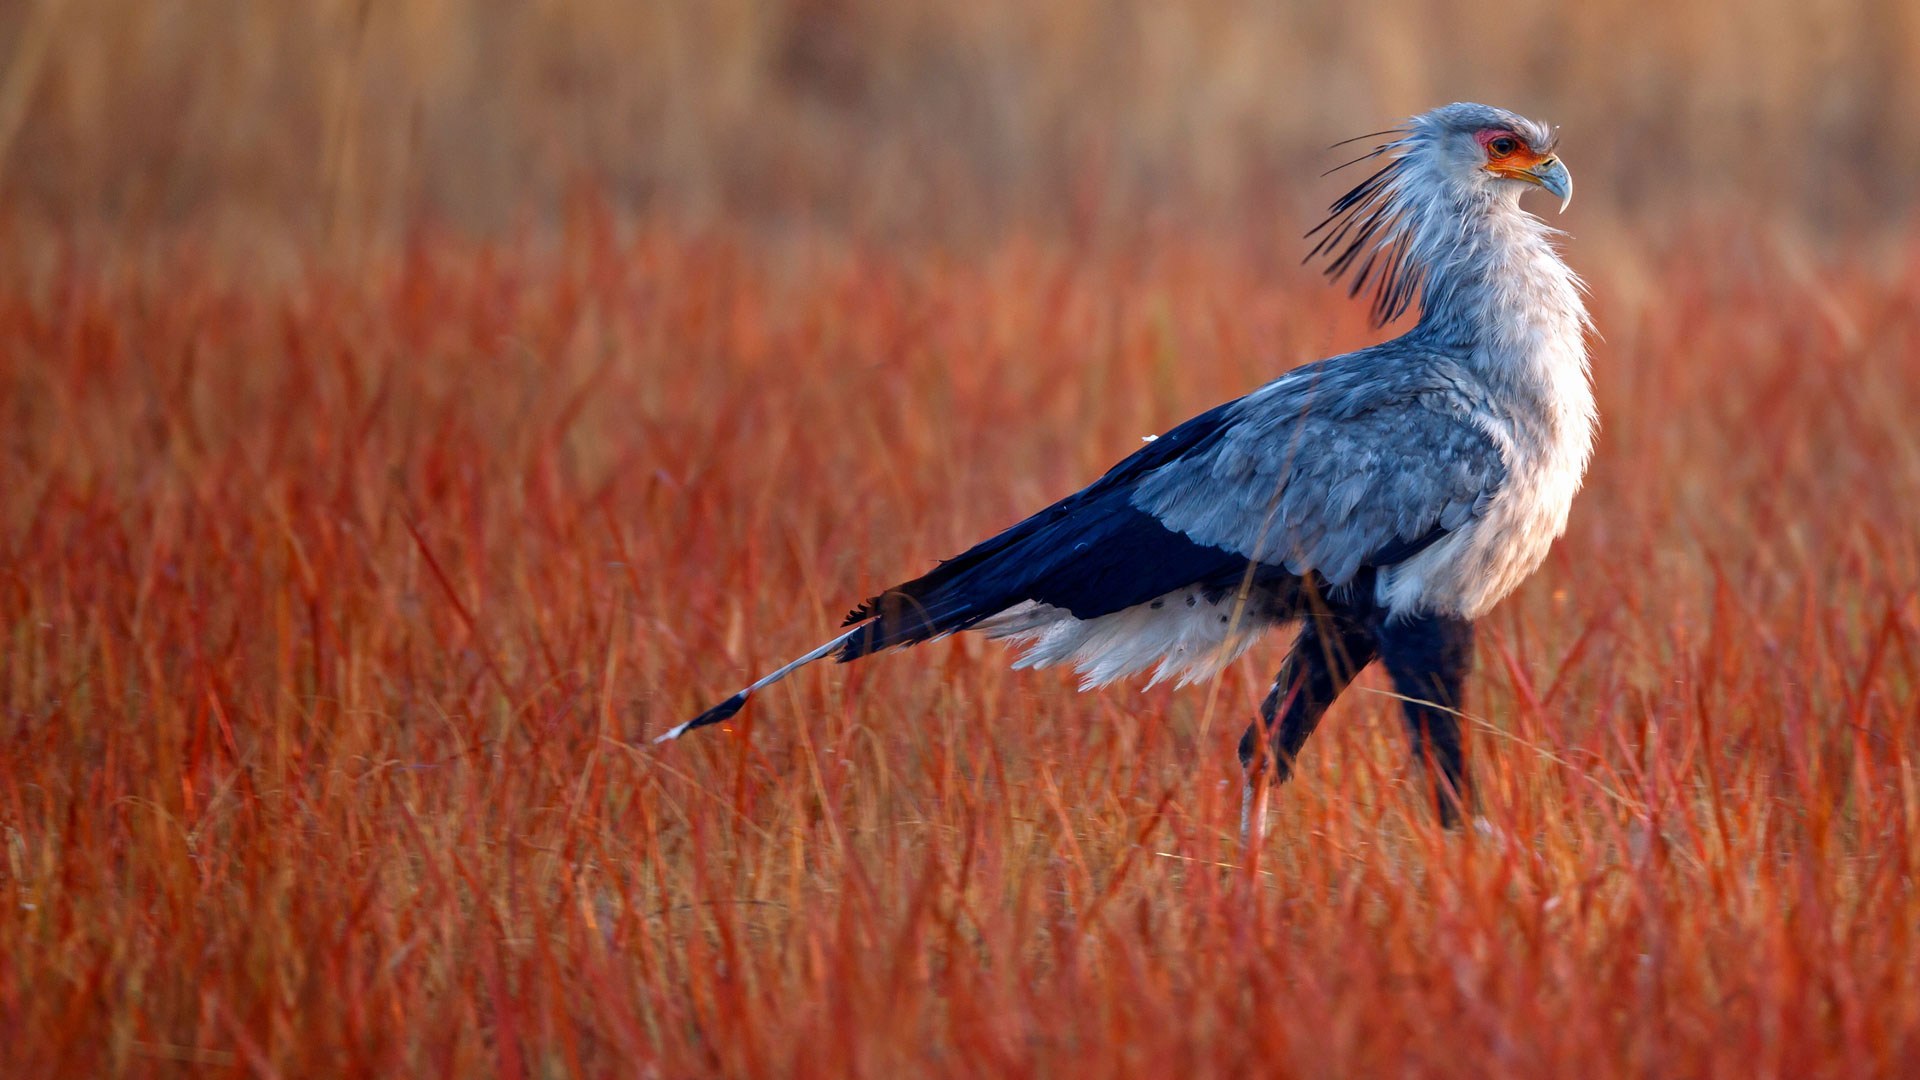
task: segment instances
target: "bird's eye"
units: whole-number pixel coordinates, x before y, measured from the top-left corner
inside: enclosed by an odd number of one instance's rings
[[[1487,148],[1490,156],[1497,159],[1511,156],[1518,148],[1518,140],[1510,136],[1498,136],[1488,141]]]

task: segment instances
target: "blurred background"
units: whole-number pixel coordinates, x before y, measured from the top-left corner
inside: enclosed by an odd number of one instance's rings
[[[1329,143],[1451,99],[1484,99],[1561,125],[1579,193],[1575,211],[1667,223],[1707,206],[1724,215],[1764,214],[1814,235],[1857,236],[1909,219],[1920,177],[1920,8],[1909,0],[1391,0],[1383,3],[1118,0],[8,0],[0,9],[0,197],[13,221],[62,230],[204,230],[208,236],[388,236],[428,221],[484,235],[550,221],[583,192],[631,215],[772,228],[842,228],[861,235],[960,241],[1017,227],[1085,235],[1153,220],[1214,229],[1283,210],[1291,222],[1326,200]]]

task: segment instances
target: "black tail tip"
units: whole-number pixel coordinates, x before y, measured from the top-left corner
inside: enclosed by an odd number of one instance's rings
[[[652,742],[659,743],[674,740],[691,730],[725,721],[739,712],[748,699],[748,692],[742,691],[684,723],[655,738]]]

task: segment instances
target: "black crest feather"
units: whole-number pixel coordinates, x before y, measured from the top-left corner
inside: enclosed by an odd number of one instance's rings
[[[1371,289],[1370,315],[1375,326],[1383,325],[1401,316],[1417,296],[1424,276],[1422,267],[1411,259],[1411,234],[1400,226],[1402,209],[1394,197],[1406,163],[1403,157],[1389,157],[1386,163],[1331,204],[1327,217],[1305,237],[1321,237],[1302,262],[1325,256],[1329,259],[1325,274],[1335,281],[1351,272],[1348,294],[1354,298]],[[1389,154],[1401,144],[1391,142],[1335,168],[1332,172]]]

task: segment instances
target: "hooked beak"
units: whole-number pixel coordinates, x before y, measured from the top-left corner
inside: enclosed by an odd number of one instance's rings
[[[1560,212],[1564,213],[1571,200],[1572,192],[1572,181],[1570,173],[1559,159],[1555,156],[1547,158],[1531,168],[1518,174],[1522,178],[1537,184],[1550,193],[1560,198]]]

